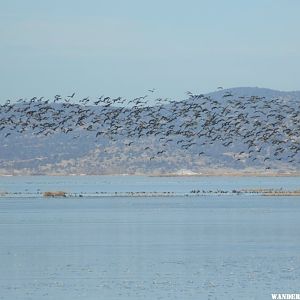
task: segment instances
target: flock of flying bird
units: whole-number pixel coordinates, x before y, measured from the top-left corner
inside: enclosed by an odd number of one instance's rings
[[[235,160],[240,161],[249,160],[253,162],[284,161],[290,163],[300,163],[300,101],[289,101],[278,98],[269,99],[257,96],[235,96],[229,91],[224,91],[220,97],[216,98],[201,94],[197,95],[188,92],[188,99],[183,101],[173,101],[168,99],[158,98],[154,101],[147,95],[135,98],[129,101],[122,97],[114,98],[102,96],[93,100],[87,97],[75,102],[75,93],[65,98],[58,94],[52,100],[34,97],[30,99],[20,99],[13,103],[9,100],[4,104],[0,106],[0,135],[7,137],[28,132],[34,135],[49,135],[57,133],[72,134],[74,139],[82,135],[86,131],[94,134],[96,142],[102,137],[114,141],[123,141],[126,147],[130,147],[135,144],[143,144],[146,139],[153,138],[153,145],[149,146],[145,143],[144,151],[151,151],[150,160],[167,153],[167,149],[178,148],[184,151],[190,151],[198,156],[207,155],[216,149],[221,149],[223,153]],[[150,93],[155,93],[153,88]]]

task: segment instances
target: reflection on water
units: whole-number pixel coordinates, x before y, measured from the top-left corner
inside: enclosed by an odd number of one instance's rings
[[[225,196],[136,198],[132,197],[54,198],[0,198],[0,299],[164,299],[270,299],[270,294],[276,292],[292,293],[300,290],[300,240],[299,236],[300,220],[300,197],[270,197],[242,195],[238,197]],[[1,178],[0,190],[13,191],[58,190],[68,188],[70,192],[121,191],[163,191],[186,192],[196,188],[211,189],[274,188],[300,189],[295,178],[223,178],[206,177],[196,178],[99,177],[26,177]]]

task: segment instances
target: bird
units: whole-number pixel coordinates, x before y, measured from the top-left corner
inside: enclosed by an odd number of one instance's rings
[[[73,98],[75,96],[75,92],[71,95],[66,97],[70,98]]]

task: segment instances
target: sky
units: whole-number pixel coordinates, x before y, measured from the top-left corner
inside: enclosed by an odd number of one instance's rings
[[[300,0],[199,0],[173,1],[113,0],[108,1],[96,0],[53,0],[49,1],[31,0],[0,0],[0,99],[2,103],[8,99],[39,96],[51,97],[57,94],[69,95],[76,91],[76,97],[87,96],[94,97],[102,95],[132,97],[143,96],[148,89],[156,88],[159,96],[177,99],[183,98],[187,90],[196,93],[212,92],[219,86],[226,88],[245,86],[254,86],[285,90],[299,90],[300,66]]]

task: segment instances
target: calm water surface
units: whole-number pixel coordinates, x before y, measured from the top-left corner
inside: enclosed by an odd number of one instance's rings
[[[293,190],[300,188],[300,178],[232,177],[178,177],[174,178],[110,176],[84,177],[0,177],[0,192],[19,193],[23,197],[0,196],[0,299],[62,299],[207,299],[271,299],[271,293],[300,293],[300,197],[272,197],[241,195],[218,195],[179,197],[74,197],[45,199],[41,196],[33,197],[27,194],[46,191],[61,190],[73,193],[117,192],[146,191],[185,193],[193,189],[220,190],[259,188],[280,188]]]

